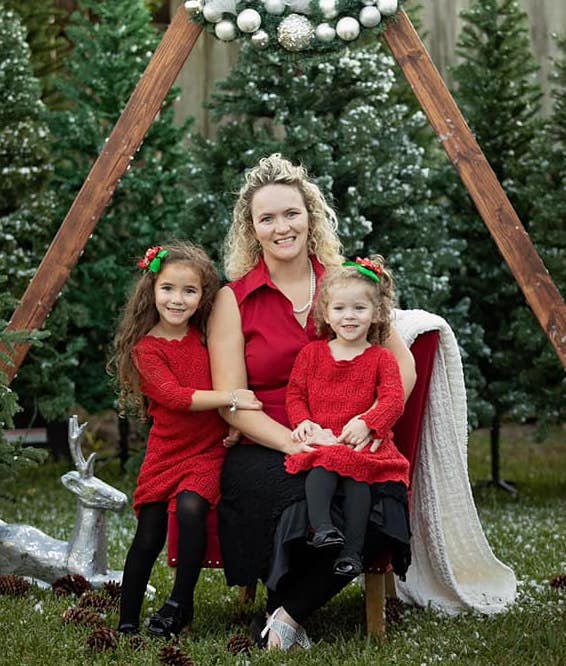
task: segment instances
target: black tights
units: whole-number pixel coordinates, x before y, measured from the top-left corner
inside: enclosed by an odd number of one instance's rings
[[[342,477],[321,467],[315,467],[308,473],[305,484],[305,492],[307,501],[309,521],[312,528],[317,529],[323,525],[331,525],[330,510],[331,502],[340,483],[344,496],[343,506],[345,543],[343,554],[355,553],[360,554],[363,548],[371,504],[371,492],[368,484],[346,477]]]
[[[137,625],[145,591],[154,564],[164,545],[167,533],[168,514],[166,502],[157,502],[144,505],[140,509],[136,533],[125,562],[122,585],[120,615],[120,624],[132,624]],[[206,547],[206,519],[209,506],[208,502],[194,491],[183,491],[177,497],[177,505],[176,514],[179,526],[179,534],[177,564],[174,587],[169,598],[181,604],[187,609],[188,617],[192,620],[193,606],[193,593],[199,576]]]

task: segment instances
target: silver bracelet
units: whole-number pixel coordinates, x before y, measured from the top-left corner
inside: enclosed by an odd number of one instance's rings
[[[229,411],[233,413],[234,411],[235,413],[238,408],[238,400],[236,395],[235,392],[231,392],[230,395],[231,401],[229,409]]]

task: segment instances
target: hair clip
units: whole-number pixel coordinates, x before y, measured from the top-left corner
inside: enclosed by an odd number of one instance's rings
[[[342,267],[355,267],[359,273],[371,279],[376,282],[380,282],[383,274],[383,267],[375,263],[368,259],[363,259],[357,256],[355,262],[351,261],[343,262]]]
[[[159,246],[149,247],[144,256],[137,264],[139,268],[145,271],[150,271],[154,273],[160,272],[162,260],[168,255],[169,251]]]

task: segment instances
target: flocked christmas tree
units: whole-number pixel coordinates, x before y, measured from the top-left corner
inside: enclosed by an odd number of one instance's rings
[[[56,213],[55,199],[48,187],[52,171],[51,157],[53,142],[46,120],[39,81],[32,74],[29,48],[25,40],[25,30],[18,14],[4,8],[0,13],[1,51],[0,90],[5,101],[0,108],[0,167],[2,174],[0,182],[0,226],[2,230],[2,245],[0,249],[0,273],[8,278],[8,289],[12,299],[4,303],[0,316],[8,320],[16,300],[21,297],[41,260],[52,237]],[[24,405],[34,412],[37,407],[48,417],[61,416],[74,400],[73,387],[67,376],[67,370],[75,343],[69,344],[58,354],[55,334],[41,349],[33,349],[14,384],[14,388],[22,397]],[[51,319],[48,328],[53,331],[61,331],[61,325]]]
[[[70,337],[84,335],[87,343],[77,358],[77,366],[72,376],[77,386],[77,400],[89,410],[100,409],[112,404],[112,394],[104,369],[119,310],[123,306],[136,263],[147,247],[163,242],[174,236],[191,236],[187,223],[185,192],[179,183],[179,170],[185,163],[183,141],[185,130],[174,125],[172,91],[147,135],[143,145],[117,188],[112,200],[89,242],[64,291],[61,301],[81,310],[83,316],[74,322],[76,328],[68,333]],[[63,219],[136,85],[160,39],[151,25],[151,18],[142,0],[120,0],[110,3],[99,0],[80,0],[80,12],[73,13],[67,32],[75,47],[67,59],[64,76],[58,87],[70,105],[70,110],[51,114],[50,126],[57,141],[55,172],[52,183],[58,197],[58,218]]]
[[[534,139],[540,131],[539,113],[541,92],[534,77],[538,67],[533,59],[527,28],[526,14],[515,0],[474,0],[468,10],[461,13],[464,24],[456,47],[462,63],[452,70],[457,87],[455,95],[461,110],[515,209],[528,231],[532,215],[532,208],[527,186],[535,168],[534,155]],[[459,298],[468,298],[471,304],[470,317],[483,326],[489,351],[487,355],[477,357],[478,366],[485,381],[482,423],[491,425],[493,460],[496,464],[501,420],[503,415],[519,408],[524,395],[518,387],[517,373],[522,365],[529,362],[521,348],[514,346],[512,328],[519,310],[528,310],[525,300],[465,190],[452,171],[448,170],[446,181],[452,185],[448,193],[451,203],[454,234],[468,242],[462,267],[452,278],[455,292]],[[533,327],[537,326],[535,319],[529,312]],[[498,469],[493,468],[494,477],[498,477]]]
[[[214,141],[195,136],[189,148],[191,203],[191,216],[200,221],[198,239],[219,255],[219,240],[224,236],[243,169],[252,166],[263,156],[275,151],[306,166],[339,213],[339,231],[347,255],[381,252],[395,271],[401,301],[404,306],[440,309],[449,291],[447,272],[458,263],[459,243],[448,240],[443,212],[432,199],[429,184],[429,165],[422,149],[411,137],[427,123],[423,114],[397,102],[396,79],[393,61],[378,41],[362,48],[346,49],[317,58],[301,57],[294,58],[278,52],[263,52],[243,44],[239,63],[213,97],[211,105],[218,124]]]

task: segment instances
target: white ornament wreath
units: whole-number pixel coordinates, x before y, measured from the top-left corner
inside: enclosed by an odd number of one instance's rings
[[[230,41],[240,38],[248,38],[256,48],[261,49],[280,47],[289,52],[321,52],[338,47],[356,39],[365,31],[381,31],[384,27],[384,23],[398,12],[403,0],[193,0],[186,0],[184,7],[192,19],[206,26],[222,41]]]

